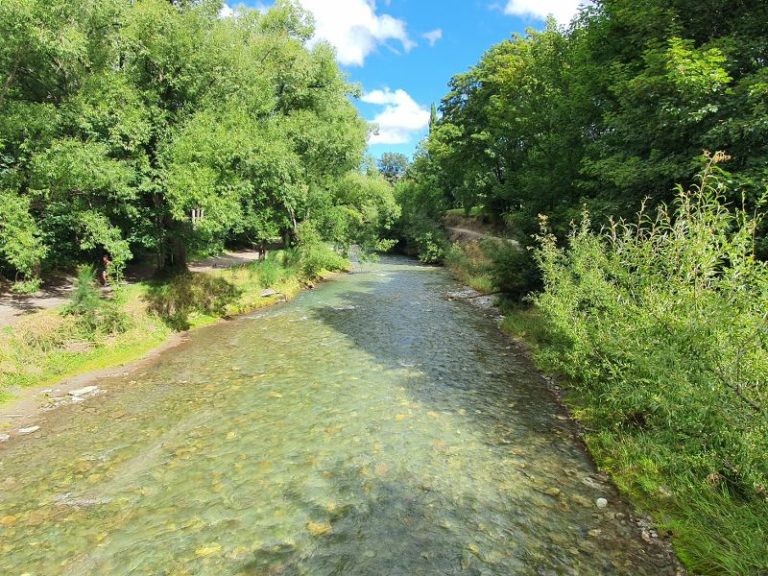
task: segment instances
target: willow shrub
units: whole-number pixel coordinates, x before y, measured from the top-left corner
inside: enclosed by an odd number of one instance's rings
[[[725,203],[724,173],[716,166],[718,155],[714,156],[691,191],[679,190],[673,207],[661,206],[653,215],[642,209],[636,223],[616,222],[600,232],[594,232],[587,214],[571,233],[567,250],[559,247],[544,225],[536,256],[543,273],[545,289],[535,301],[549,323],[556,345],[549,349],[547,360],[570,377],[589,401],[582,416],[605,433],[642,437],[643,445],[668,447],[645,456],[662,481],[682,474],[701,489],[725,494],[737,501],[765,506],[768,481],[768,322],[768,268],[753,256],[754,233],[760,219]]]

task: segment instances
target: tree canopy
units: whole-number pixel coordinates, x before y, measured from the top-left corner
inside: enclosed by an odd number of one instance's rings
[[[53,263],[93,259],[105,251],[119,267],[137,254],[156,254],[161,264],[184,264],[188,251],[211,252],[234,239],[255,243],[277,236],[294,237],[298,226],[309,219],[324,236],[349,244],[386,228],[359,198],[366,193],[385,197],[372,203],[393,203],[392,191],[375,175],[360,176],[360,166],[369,128],[350,100],[357,95],[336,64],[333,49],[323,42],[307,48],[313,28],[312,18],[295,1],[281,0],[269,11],[244,10],[233,18],[220,18],[220,0],[169,2],[165,0],[10,0],[0,3],[0,183],[0,267],[7,275],[32,276]],[[370,227],[339,226],[351,216]],[[368,192],[349,193],[352,184]]]
[[[430,160],[414,163],[409,175],[415,182],[431,182],[428,195],[438,194],[449,207],[483,206],[487,216],[510,223],[527,235],[537,228],[536,214],[546,213],[555,229],[562,233],[586,203],[595,217],[632,214],[646,196],[654,203],[671,200],[675,184],[688,185],[700,168],[703,151],[725,150],[732,159],[722,166],[732,174],[735,202],[743,195],[752,207],[766,188],[768,151],[767,113],[768,5],[760,0],[729,1],[717,0],[694,4],[686,0],[652,0],[638,4],[629,0],[598,0],[564,29],[551,20],[544,30],[517,35],[490,48],[470,71],[454,76],[421,153]]]

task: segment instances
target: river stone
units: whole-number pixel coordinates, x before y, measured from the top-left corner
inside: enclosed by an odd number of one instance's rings
[[[85,387],[69,391],[69,395],[75,397],[80,397],[94,394],[100,389],[96,386],[87,386]]]
[[[264,289],[261,293],[261,297],[267,297],[276,295],[280,294],[277,291],[271,288],[266,288],[268,289]]]
[[[599,498],[595,501],[596,505],[599,509],[603,509],[607,507],[608,503],[607,499],[603,498]]]
[[[0,442],[5,442],[9,440],[11,435],[3,433],[1,434],[0,435]]]
[[[33,433],[39,430],[40,430],[40,426],[29,426],[31,427],[27,427],[19,429],[18,432],[21,435],[25,435]]]
[[[558,488],[554,487],[550,487],[545,490],[545,494],[555,497],[559,496],[561,494],[561,490]]]

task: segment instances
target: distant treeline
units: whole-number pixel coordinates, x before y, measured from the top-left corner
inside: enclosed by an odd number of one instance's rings
[[[597,0],[578,15],[567,29],[558,28],[552,19],[543,32],[531,31],[493,46],[470,71],[455,76],[439,108],[441,113],[411,167],[401,193],[406,214],[405,234],[423,249],[425,234],[430,234],[429,221],[446,208],[481,206],[485,216],[507,224],[525,238],[538,229],[537,214],[546,214],[553,229],[561,235],[586,205],[598,224],[610,215],[633,215],[646,197],[652,204],[673,199],[675,184],[688,187],[702,167],[703,151],[724,150],[731,158],[720,166],[729,172],[730,200],[740,203],[743,195],[751,208],[765,191],[768,176],[768,4],[763,0],[642,0]],[[761,254],[767,255],[764,239]]]
[[[343,245],[354,242],[372,246],[399,213],[389,185],[374,169],[361,170],[368,128],[350,100],[356,89],[345,81],[329,45],[322,43],[306,48],[313,31],[311,19],[295,2],[280,1],[266,13],[247,9],[230,18],[220,17],[221,0],[176,1],[158,0],[3,0],[0,4],[0,274],[24,282],[50,267],[108,256],[118,268],[138,254],[156,255],[160,264],[185,265],[187,252],[213,252],[230,240],[256,245],[274,237],[320,239]]]

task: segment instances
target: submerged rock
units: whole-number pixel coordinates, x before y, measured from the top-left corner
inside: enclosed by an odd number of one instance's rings
[[[607,507],[608,503],[607,499],[603,498],[599,498],[595,501],[596,505],[599,509],[603,509]]]

